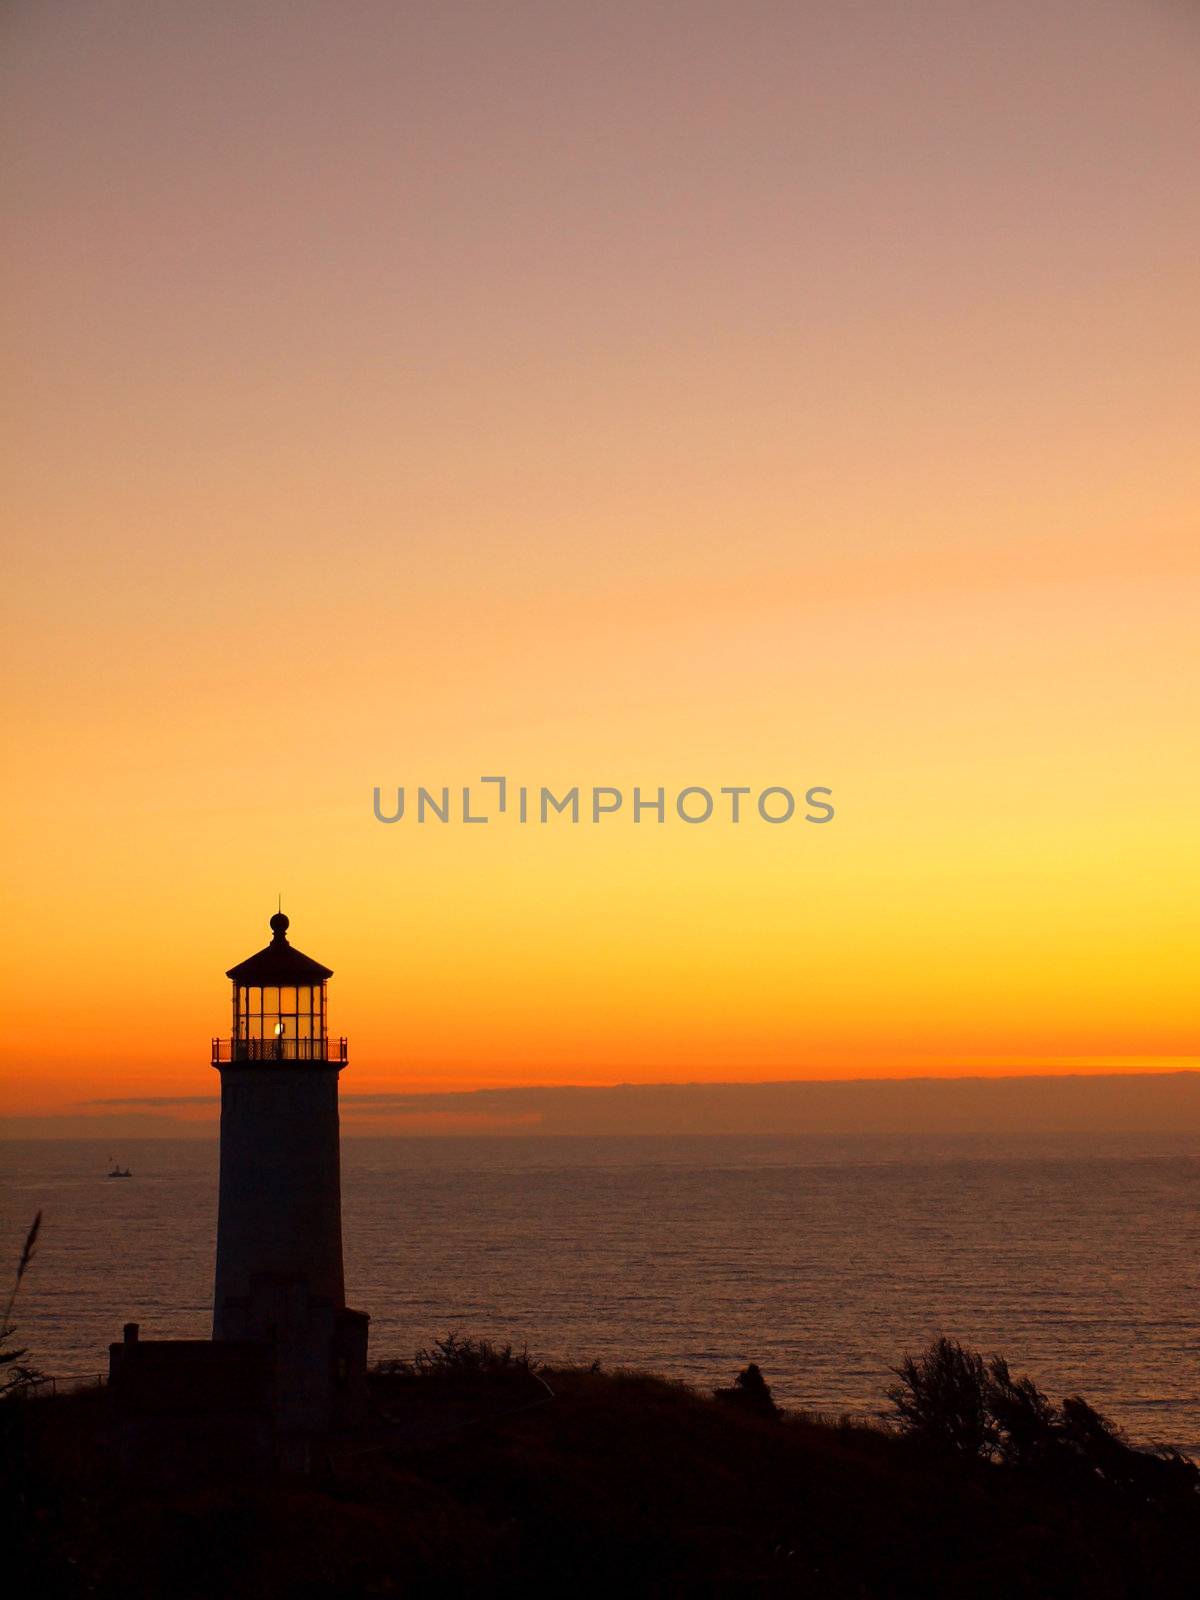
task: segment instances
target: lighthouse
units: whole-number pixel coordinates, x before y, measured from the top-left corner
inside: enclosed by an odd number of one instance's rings
[[[308,1433],[355,1420],[364,1403],[368,1316],[345,1306],[342,1244],[338,1090],[347,1059],[346,1039],[328,1032],[327,986],[332,970],[293,947],[288,939],[289,919],[281,911],[270,918],[271,943],[226,972],[233,985],[230,1037],[213,1039],[212,1062],[221,1080],[220,1172],[213,1324],[213,1341],[268,1344],[274,1351],[276,1417],[283,1428]]]

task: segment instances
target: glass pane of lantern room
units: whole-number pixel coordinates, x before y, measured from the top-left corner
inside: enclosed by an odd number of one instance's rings
[[[256,987],[253,992],[252,1004],[254,1008],[252,1012],[252,1036],[256,1038],[263,1038],[271,1035],[273,1023],[273,1018],[269,1017],[265,1010],[264,1004],[265,992],[261,987]]]
[[[241,986],[239,994],[239,1009],[241,1038],[261,1038],[261,989],[249,986]]]
[[[270,1039],[277,1037],[279,1020],[279,988],[263,986],[262,992],[262,1028],[261,1037]]]

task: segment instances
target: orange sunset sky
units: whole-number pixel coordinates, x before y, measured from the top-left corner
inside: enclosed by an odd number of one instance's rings
[[[1195,1064],[1197,967],[1200,12],[1176,0],[545,0],[541,3],[81,0],[3,10],[5,278],[6,681],[4,1111],[88,1115],[96,1100],[212,1096],[208,1040],[229,1026],[225,968],[263,945],[279,891],[298,947],[332,966],[331,1021],[351,1043],[348,1093],[545,1084],[1172,1069]],[[489,772],[535,786],[828,785],[838,812],[832,824],[494,824],[376,823],[371,789],[472,784]]]

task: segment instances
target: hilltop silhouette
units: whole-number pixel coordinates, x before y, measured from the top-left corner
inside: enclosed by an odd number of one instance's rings
[[[409,1360],[385,1362],[371,1374],[373,1426],[333,1440],[309,1477],[268,1476],[179,1447],[171,1459],[113,1465],[105,1391],[98,1389],[4,1406],[6,1547],[14,1591],[55,1600],[209,1600],[361,1600],[380,1595],[789,1595],[947,1600],[1053,1596],[1097,1600],[1192,1596],[1200,1549],[1196,1467],[1169,1453],[1136,1451],[1079,1399],[1055,1407],[1029,1382],[946,1341],[897,1368],[898,1427],[885,1429],[778,1412],[762,1374],[750,1367],[714,1398],[640,1372],[541,1367],[525,1354],[453,1337]]]

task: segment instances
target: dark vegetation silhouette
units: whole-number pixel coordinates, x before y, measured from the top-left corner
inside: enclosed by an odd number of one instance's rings
[[[6,1478],[8,1592],[51,1600],[358,1600],[381,1596],[803,1596],[815,1600],[1143,1600],[1192,1600],[1200,1557],[1200,1508],[1194,1466],[1176,1453],[1137,1450],[1081,1398],[1052,1403],[1033,1382],[946,1339],[899,1365],[887,1423],[834,1422],[778,1408],[756,1363],[708,1398],[683,1384],[632,1371],[546,1365],[522,1350],[456,1334],[372,1371],[373,1424],[333,1442],[315,1475],[275,1478],[207,1461],[181,1436],[174,1472],[114,1460],[107,1394],[99,1388],[54,1396],[31,1389],[17,1408],[30,1422],[20,1467]]]
[[[24,1363],[29,1350],[11,1346],[17,1330],[12,1317],[21,1284],[32,1262],[42,1222],[42,1213],[39,1209],[25,1238],[7,1303],[0,1321],[0,1400],[11,1400],[44,1381],[42,1374]]]
[[[23,1279],[32,1264],[42,1224],[42,1213],[39,1209],[25,1237],[11,1287],[0,1322],[0,1550],[27,1552],[34,1567],[40,1565],[46,1553],[43,1530],[39,1527],[33,1510],[46,1491],[35,1447],[34,1421],[39,1419],[31,1399],[47,1381],[37,1369],[27,1364],[28,1351],[15,1343],[17,1328],[12,1317]]]
[[[991,1450],[992,1426],[985,1400],[986,1374],[982,1357],[945,1338],[939,1338],[919,1357],[906,1356],[900,1367],[893,1369],[900,1380],[886,1395],[895,1407],[902,1429],[925,1443],[976,1458],[985,1458]]]
[[[781,1415],[781,1410],[773,1399],[771,1390],[756,1363],[751,1363],[738,1373],[732,1387],[718,1387],[713,1392],[717,1400],[736,1405],[753,1414],[766,1417],[777,1417]]]
[[[444,1379],[461,1379],[465,1377],[490,1377],[532,1374],[537,1369],[526,1347],[517,1353],[511,1344],[497,1346],[489,1342],[452,1332],[447,1337],[417,1351],[411,1360],[395,1359],[380,1361],[374,1368],[375,1378]]]
[[[1200,1469],[1178,1451],[1167,1447],[1139,1448],[1130,1444],[1117,1427],[1079,1396],[1068,1396],[1056,1407],[1029,1377],[1014,1378],[1006,1360],[997,1356],[988,1361],[949,1338],[940,1337],[917,1357],[908,1356],[894,1371],[900,1381],[887,1392],[903,1436],[934,1452],[993,1464],[1072,1493],[1094,1492],[1140,1505],[1164,1507],[1175,1503],[1192,1512],[1200,1502]]]

